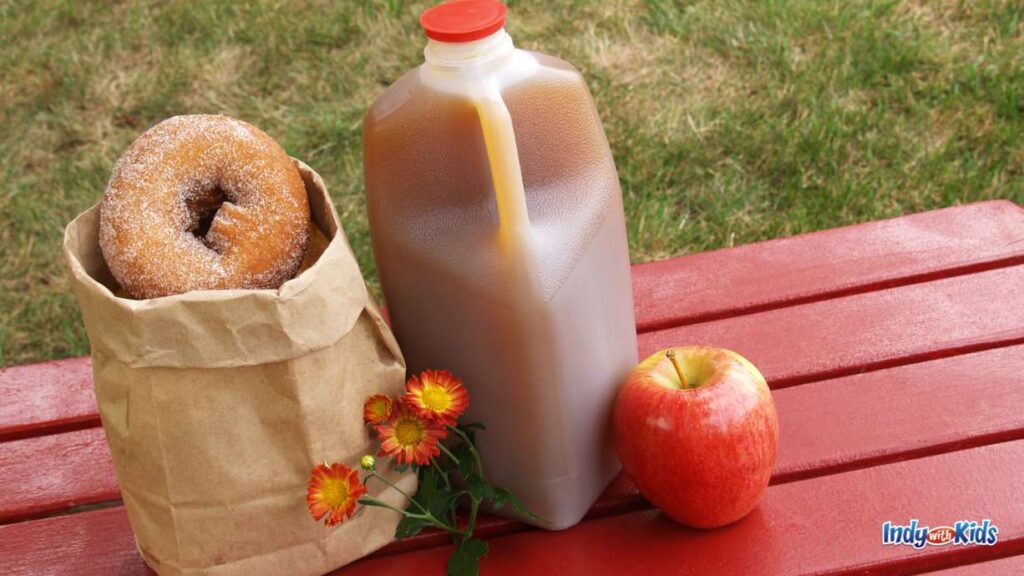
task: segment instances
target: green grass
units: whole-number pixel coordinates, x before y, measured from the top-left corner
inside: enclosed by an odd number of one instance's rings
[[[548,2],[512,1],[509,29],[519,46],[552,53],[576,64],[586,75],[605,123],[622,180],[633,259],[643,261],[989,198],[1024,199],[1024,2],[1006,1],[649,0]],[[64,224],[99,198],[115,159],[137,134],[170,114],[222,111],[256,123],[325,176],[365,274],[375,282],[364,207],[361,168],[361,115],[381,89],[420,61],[423,40],[415,19],[425,3],[381,2],[123,3],[0,0],[0,323],[0,366],[87,353],[88,346],[59,249]]]

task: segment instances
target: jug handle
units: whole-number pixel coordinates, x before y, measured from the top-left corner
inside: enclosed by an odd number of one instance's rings
[[[525,191],[511,116],[497,86],[491,86],[483,95],[474,101],[479,117],[489,164],[498,212],[500,232],[506,245],[513,246],[529,240],[530,228]]]

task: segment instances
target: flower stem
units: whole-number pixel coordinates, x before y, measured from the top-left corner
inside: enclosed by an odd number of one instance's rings
[[[429,523],[440,529],[444,530],[458,536],[465,536],[465,531],[461,530],[454,526],[442,521],[428,511],[423,514],[413,513],[393,506],[377,498],[368,496],[364,496],[364,500],[372,501],[375,505],[386,508],[407,517],[424,521]]]
[[[438,519],[429,512],[427,515],[427,521],[432,523],[437,527],[454,535],[462,536],[466,535],[464,531],[459,529],[455,526],[449,524]]]
[[[483,477],[484,473],[481,457],[474,444],[464,432],[455,426],[449,426],[448,428],[455,433],[467,444],[474,458],[477,469],[480,476]]]
[[[460,463],[458,459],[452,453],[441,441],[437,444],[441,451],[457,465]]]
[[[456,426],[449,426],[449,429],[458,435],[467,445],[474,459],[478,474],[482,477],[484,476],[484,470],[481,457],[474,444],[468,436]],[[464,532],[463,541],[472,537],[477,519],[481,500],[476,498],[470,492],[470,512],[467,527]]]
[[[432,457],[431,460],[431,466],[435,467],[436,470],[439,471],[439,475],[444,483],[446,490],[450,492],[452,489],[452,485],[447,472],[440,462],[436,458]],[[452,506],[449,511],[449,519],[451,526],[457,526],[458,524],[457,507]],[[469,493],[464,491],[462,492]]]
[[[370,496],[364,496],[361,500],[371,501],[376,505],[386,508],[399,513],[404,516],[427,520],[426,516],[409,512],[406,510],[400,509],[389,504],[377,498]]]
[[[396,491],[407,499],[425,514],[429,514],[429,511],[413,499],[413,497],[408,494],[379,474],[375,471],[373,471],[367,476],[367,480],[370,478],[376,478]]]
[[[452,486],[447,473],[444,473],[444,469],[441,465],[436,458],[431,458],[431,465],[435,467],[435,468],[442,473],[439,474],[445,485],[448,490],[451,490]]]
[[[474,531],[477,518],[480,501],[471,495],[470,494],[471,503],[470,514],[465,533],[465,538],[467,539],[472,537]]]

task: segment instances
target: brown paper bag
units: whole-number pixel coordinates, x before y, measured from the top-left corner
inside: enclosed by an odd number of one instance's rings
[[[137,301],[115,297],[116,286],[98,246],[98,205],[79,216],[66,229],[64,249],[91,344],[96,398],[127,511],[140,550],[147,563],[160,574],[320,574],[359,558],[391,541],[399,514],[382,508],[358,506],[355,517],[330,529],[312,519],[304,501],[312,466],[325,461],[357,466],[361,454],[374,452],[376,446],[362,422],[362,404],[371,393],[397,394],[403,386],[405,364],[394,338],[371,299],[321,178],[302,162],[297,162],[308,192],[314,222],[330,241],[313,266],[276,290],[200,291],[158,299]],[[370,494],[403,509],[408,503],[393,491],[371,481]],[[415,490],[415,474],[383,471],[408,494]]]

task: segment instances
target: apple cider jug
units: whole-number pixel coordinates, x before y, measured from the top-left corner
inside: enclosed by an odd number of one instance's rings
[[[594,102],[579,71],[566,62],[547,55],[515,48],[504,28],[506,6],[493,0],[456,0],[426,10],[420,20],[428,36],[424,63],[402,76],[377,99],[365,116],[364,134],[366,194],[373,248],[388,314],[411,374],[426,369],[448,369],[463,380],[471,398],[465,421],[482,421],[488,428],[477,437],[487,475],[492,482],[511,490],[542,520],[534,522],[548,529],[562,529],[577,523],[621,468],[613,451],[610,416],[617,389],[638,362],[627,238],[621,192],[613,159]]]

